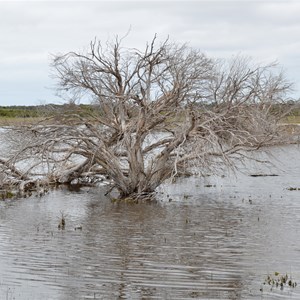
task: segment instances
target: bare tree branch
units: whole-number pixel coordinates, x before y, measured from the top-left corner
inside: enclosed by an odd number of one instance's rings
[[[88,172],[107,174],[113,181],[121,196],[140,195],[153,192],[164,180],[182,173],[188,170],[201,173],[208,169],[213,170],[222,163],[233,169],[236,157],[243,158],[246,152],[281,142],[277,122],[284,112],[281,105],[286,102],[291,85],[276,68],[276,64],[264,65],[256,65],[249,59],[239,56],[234,57],[231,61],[222,61],[209,58],[199,51],[183,45],[178,45],[167,40],[159,44],[156,35],[143,51],[123,48],[118,38],[112,43],[107,42],[105,47],[96,39],[91,42],[88,53],[71,52],[54,57],[52,66],[55,70],[60,91],[72,95],[72,99],[90,101],[92,110],[82,112],[78,106],[70,104],[70,111],[56,116],[41,124],[15,129],[14,150],[7,161],[0,161],[3,166],[10,167],[12,173],[19,174],[12,168],[22,161],[32,161],[27,172],[19,173],[28,175],[38,167],[43,167],[51,180],[62,182],[68,182]]]

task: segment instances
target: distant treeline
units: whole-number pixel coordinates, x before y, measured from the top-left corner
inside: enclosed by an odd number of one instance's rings
[[[79,109],[86,112],[93,110],[93,106],[84,104],[78,105],[62,104],[64,105],[52,104],[46,104],[48,105],[28,106],[0,106],[0,118],[30,118],[41,117],[47,115],[53,115],[58,112],[64,111],[74,111],[75,109]]]
[[[35,106],[0,106],[0,117],[14,118],[19,117],[26,118],[33,117],[37,117],[38,115],[37,107]]]
[[[56,104],[46,104],[48,105],[26,106],[0,106],[0,118],[31,118],[47,116],[54,115],[62,112],[66,114],[76,112],[83,116],[89,113],[101,113],[98,106],[85,104],[76,105],[74,104],[64,104],[60,105]],[[293,101],[289,103],[276,105],[273,109],[275,113],[279,111],[288,107],[294,106],[295,103]],[[300,109],[298,105],[293,108],[289,114],[291,116],[300,116]],[[211,103],[206,106],[211,106]]]

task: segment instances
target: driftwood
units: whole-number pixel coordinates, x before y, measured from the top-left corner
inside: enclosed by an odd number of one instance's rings
[[[53,174],[52,178],[55,182],[62,183],[69,183],[73,180],[79,177],[85,170],[85,169],[89,162],[90,161],[86,160],[85,161],[74,166],[70,168],[64,169],[66,170],[61,170]]]

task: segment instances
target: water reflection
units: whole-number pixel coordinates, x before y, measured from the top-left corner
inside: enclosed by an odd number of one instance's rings
[[[237,178],[191,178],[180,181],[175,185],[164,186],[160,191],[160,202],[149,204],[137,204],[113,203],[104,196],[105,190],[84,188],[71,191],[66,188],[61,188],[41,198],[34,197],[24,200],[12,200],[0,203],[0,299],[173,299],[273,299],[286,297],[299,300],[300,294],[298,289],[272,290],[262,285],[266,274],[274,271],[291,273],[296,281],[300,278],[299,242],[300,208],[298,201],[299,193],[287,191],[286,187],[296,182],[299,163],[286,161],[288,172],[281,170],[278,177],[254,178],[241,173]],[[66,217],[66,229],[59,231],[57,227],[62,212]],[[291,157],[296,157],[297,148],[290,148]],[[79,224],[83,230],[74,230]]]

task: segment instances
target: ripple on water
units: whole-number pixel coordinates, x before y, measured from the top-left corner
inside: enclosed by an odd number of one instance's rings
[[[179,181],[176,185],[164,186],[161,190],[162,201],[158,203],[133,205],[109,202],[102,189],[89,190],[85,189],[75,192],[60,188],[41,198],[34,197],[24,200],[12,200],[0,203],[0,299],[159,299],[260,299],[300,299],[299,289],[272,289],[261,285],[269,272],[290,273],[296,281],[300,281],[299,231],[300,211],[299,193],[285,190],[288,185],[296,183],[295,171],[289,162],[288,168],[290,176],[281,170],[278,177],[250,177],[242,173],[238,178],[228,177],[191,178]],[[62,212],[66,217],[66,229],[59,231],[57,227]],[[292,148],[292,156],[296,158],[297,149]],[[73,230],[79,223],[83,230]],[[300,168],[294,161],[294,168]],[[169,198],[162,198],[169,193]]]

